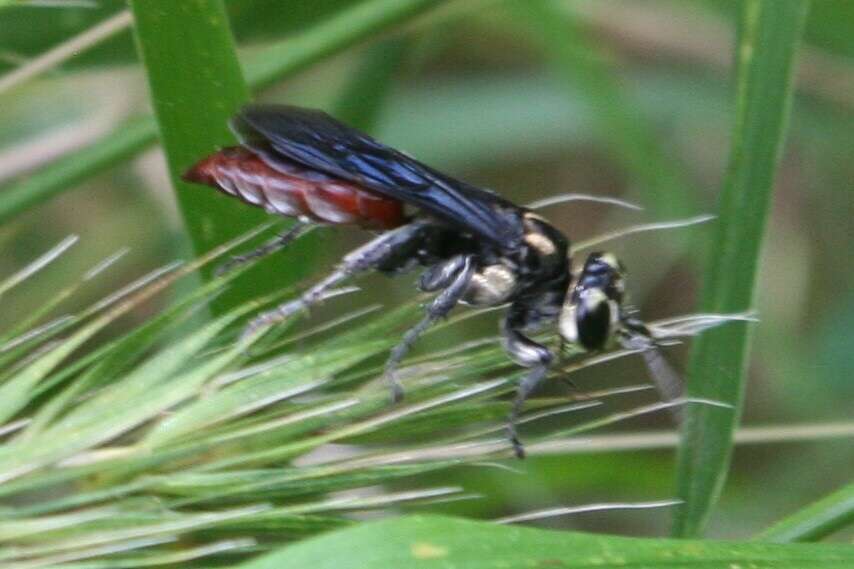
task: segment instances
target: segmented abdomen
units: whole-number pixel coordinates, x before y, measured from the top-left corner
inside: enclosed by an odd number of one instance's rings
[[[268,212],[291,217],[305,217],[317,222],[331,224],[351,224],[372,229],[389,229],[404,224],[403,206],[400,201],[384,197],[352,183],[340,180],[319,172],[307,169],[294,162],[286,163],[279,158],[275,169],[251,150],[241,147],[229,147],[209,156],[190,168],[184,176],[184,180],[213,186],[250,204],[265,208]]]

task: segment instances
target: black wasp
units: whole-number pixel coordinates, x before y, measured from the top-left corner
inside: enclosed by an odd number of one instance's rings
[[[611,253],[590,253],[578,275],[572,276],[568,237],[534,212],[516,205],[493,192],[454,179],[343,124],[321,111],[278,105],[248,105],[230,121],[241,145],[223,149],[200,161],[185,174],[186,180],[209,185],[273,213],[295,218],[299,221],[276,242],[242,258],[251,258],[281,247],[308,229],[311,224],[354,224],[380,232],[377,237],[345,256],[334,272],[295,299],[255,318],[246,329],[251,332],[276,323],[320,301],[329,290],[348,278],[373,269],[393,276],[419,266],[426,267],[418,283],[421,291],[438,293],[426,308],[425,317],[405,334],[388,359],[386,373],[395,402],[404,395],[395,370],[417,338],[432,324],[447,315],[458,303],[480,306],[508,306],[500,326],[504,349],[515,362],[531,370],[519,385],[507,427],[517,456],[525,456],[514,425],[524,401],[545,378],[557,355],[528,335],[557,322],[561,339],[592,352],[616,343],[644,350],[655,345],[649,330],[624,307],[624,267]],[[403,208],[410,205],[415,213],[407,214]]]

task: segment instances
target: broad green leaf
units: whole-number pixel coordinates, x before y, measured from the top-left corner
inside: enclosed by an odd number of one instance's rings
[[[719,220],[703,284],[703,311],[722,314],[747,312],[752,308],[758,264],[765,224],[770,208],[775,171],[783,145],[791,102],[794,64],[808,8],[807,0],[746,0],[743,6],[737,50],[736,111],[728,170],[720,200]],[[731,454],[733,432],[740,416],[748,358],[749,323],[734,323],[706,332],[694,343],[688,373],[688,395],[715,400],[732,405],[731,409],[695,405],[687,410],[685,428],[678,458],[678,495],[685,503],[677,510],[673,533],[682,536],[695,536],[701,533],[724,484]]]
[[[754,569],[826,569],[851,567],[854,562],[854,548],[843,545],[787,545],[729,542],[652,539],[635,539],[613,536],[551,531],[440,517],[415,516],[361,525],[313,538],[240,565],[241,569],[271,569],[283,567],[310,567],[318,569],[454,568],[481,569],[544,567],[580,568],[683,569],[733,569],[737,567],[750,567]]]
[[[854,483],[847,485],[797,512],[777,522],[756,536],[756,540],[772,542],[816,541],[834,533],[854,523]]]

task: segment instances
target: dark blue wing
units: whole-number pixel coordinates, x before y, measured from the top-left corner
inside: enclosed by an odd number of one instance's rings
[[[520,208],[496,194],[451,178],[400,152],[381,144],[369,136],[343,124],[321,111],[282,105],[248,105],[232,121],[231,126],[242,142],[274,166],[278,157],[297,162],[309,168],[343,179],[355,182],[376,192],[414,206],[460,229],[480,236],[503,248],[513,248],[519,245],[523,232]]]

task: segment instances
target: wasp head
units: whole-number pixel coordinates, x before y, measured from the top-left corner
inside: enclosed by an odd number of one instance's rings
[[[624,281],[625,269],[621,262],[611,253],[594,252],[590,254],[570,289],[561,312],[559,327],[560,334],[566,341],[579,345],[587,350],[600,350],[612,343],[621,324],[621,308],[624,296]]]

